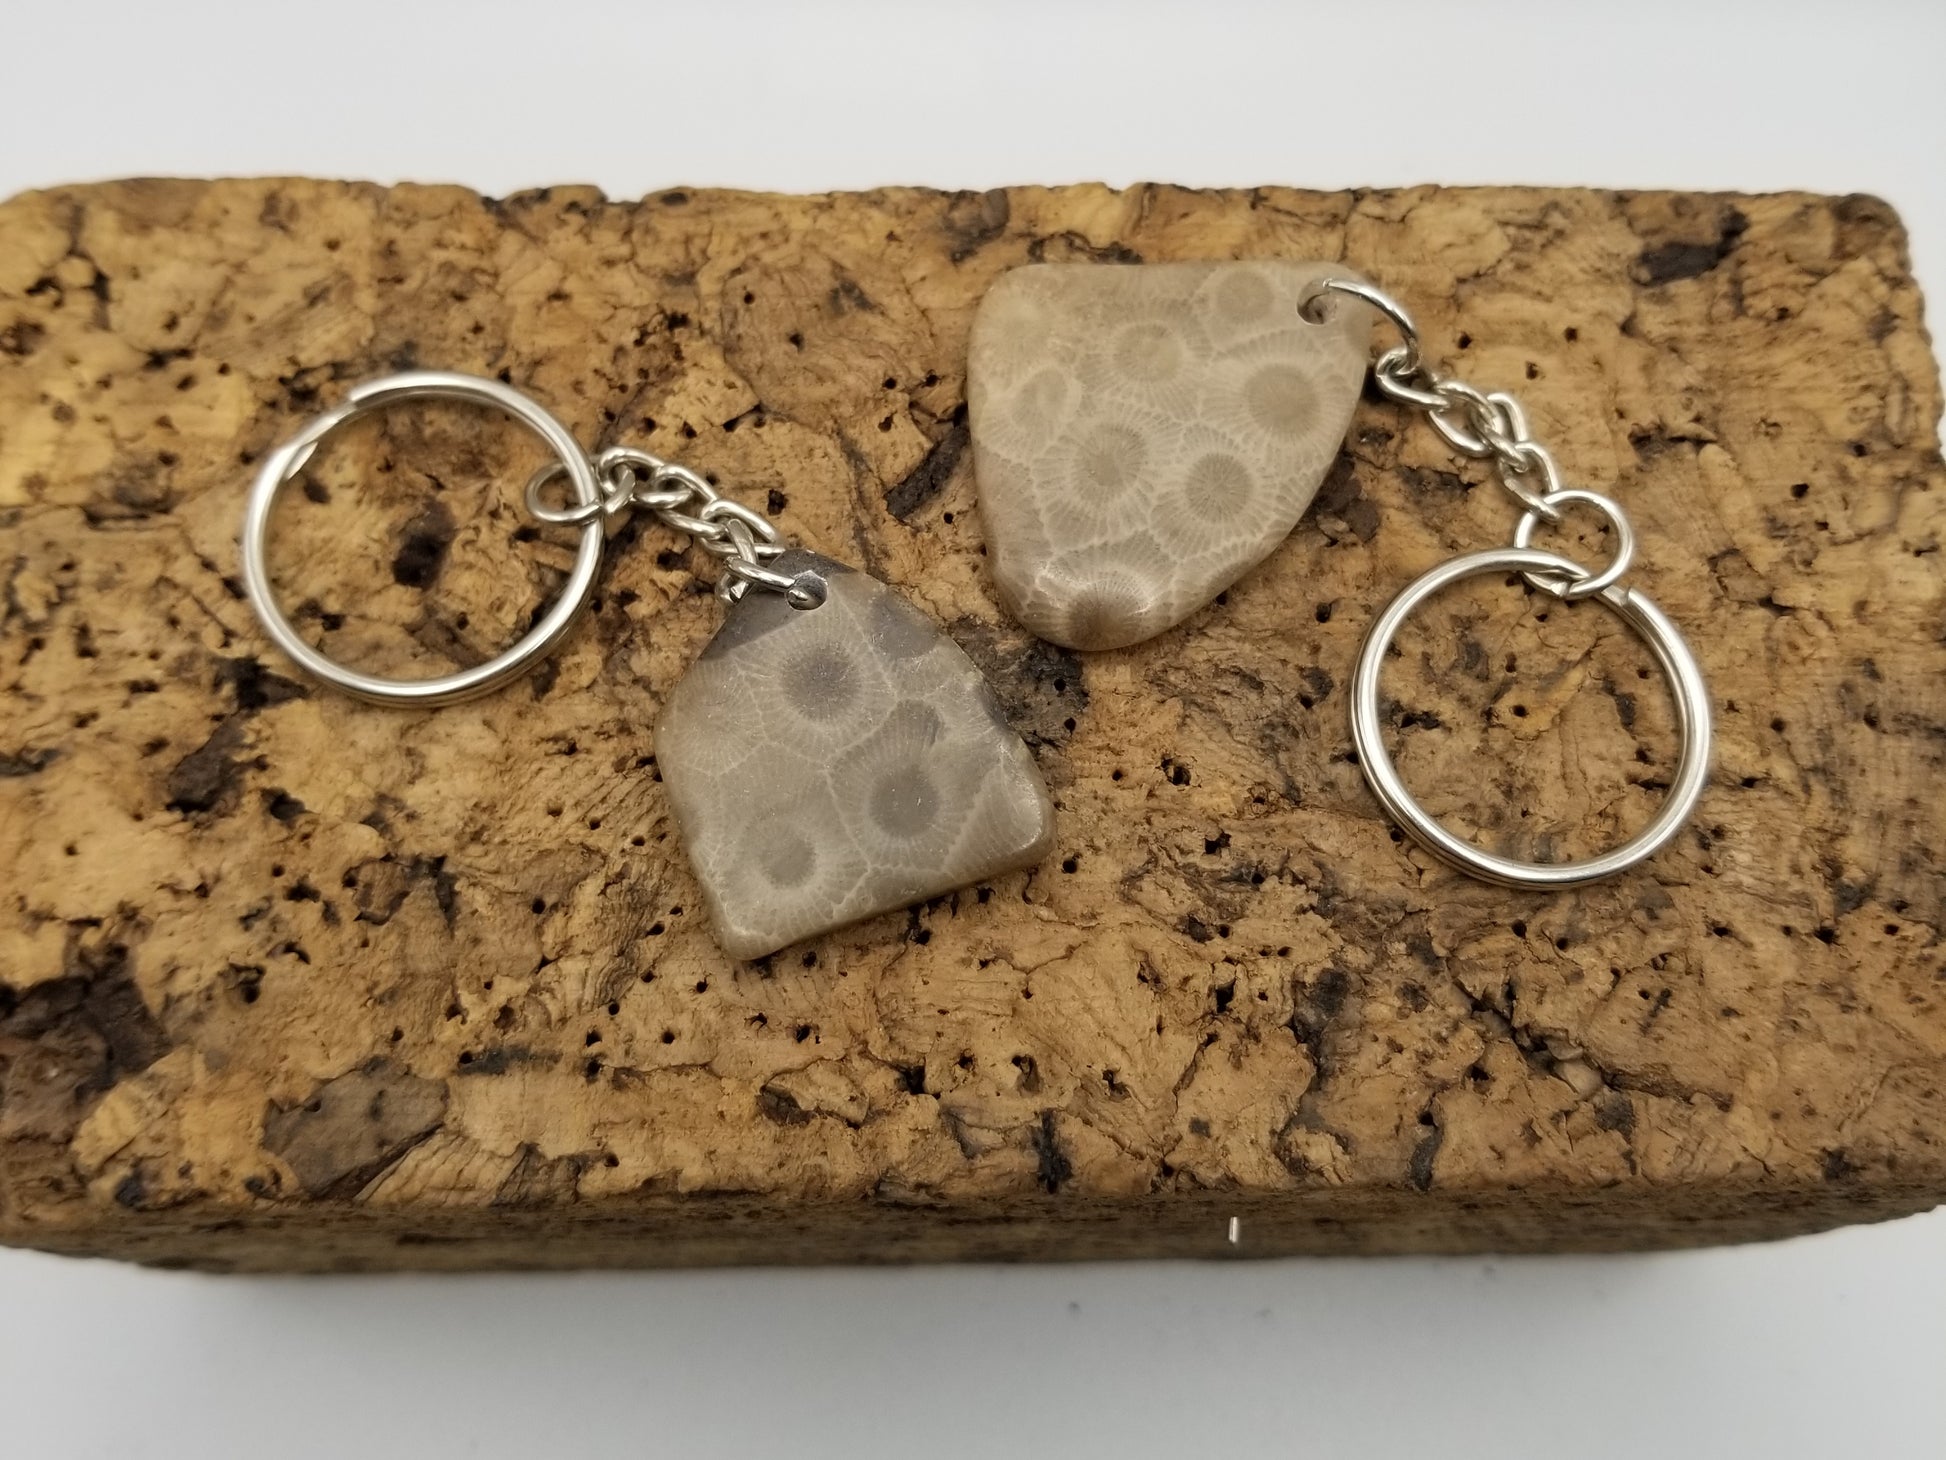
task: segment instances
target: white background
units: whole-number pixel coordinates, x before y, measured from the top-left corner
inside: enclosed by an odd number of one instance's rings
[[[0,1252],[0,1455],[17,1456],[705,1455],[1545,1456],[1937,1456],[1946,1452],[1946,1213],[1756,1249],[1636,1257],[329,1280],[221,1280]],[[1878,192],[1905,214],[1922,282],[1946,290],[1946,4],[1871,3],[1363,4],[1024,5],[629,3],[216,5],[8,0],[0,9],[0,190],[129,174],[296,173],[460,181],[494,192],[578,179],[625,197],[680,183],[805,190],[910,181],[957,187],[1085,179],[1316,185],[1513,182]]]

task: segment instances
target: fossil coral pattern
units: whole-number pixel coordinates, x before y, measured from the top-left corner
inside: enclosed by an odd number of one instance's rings
[[[742,599],[662,711],[656,737],[663,777],[725,952],[752,959],[807,937],[1041,860],[1053,843],[1053,809],[1031,754],[1004,718],[986,682],[964,652],[899,595],[870,577],[808,552],[792,550],[775,561],[780,572],[817,570],[828,583],[828,598],[816,610],[796,611],[777,595],[753,591]]]
[[[1003,275],[981,303],[970,340],[968,391],[976,473],[996,585],[1008,609],[1031,631],[1072,648],[1107,649],[1136,643],[1176,624],[1258,563],[1284,539],[1307,507],[1345,434],[1363,375],[1370,316],[1363,306],[1332,298],[1315,324],[1298,313],[1304,289],[1318,277],[1349,273],[1337,264],[1266,262],[1137,265],[1033,265]]]

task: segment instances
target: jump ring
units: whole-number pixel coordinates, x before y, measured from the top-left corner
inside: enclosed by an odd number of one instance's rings
[[[565,426],[540,406],[502,382],[450,372],[420,371],[389,376],[353,387],[342,404],[318,417],[264,460],[250,491],[241,536],[244,588],[266,631],[282,652],[318,679],[368,701],[404,706],[435,707],[487,692],[522,674],[562,639],[589,598],[598,576],[605,535],[600,518],[605,498],[594,467]],[[363,674],[328,657],[301,637],[275,600],[267,564],[268,525],[279,493],[332,434],[357,417],[408,400],[429,397],[497,408],[539,436],[556,457],[555,467],[567,473],[575,505],[566,510],[580,517],[581,539],[572,571],[559,597],[537,623],[511,647],[484,663],[428,680],[398,680]]]
[[[1352,735],[1364,776],[1388,814],[1425,847],[1466,873],[1503,886],[1541,891],[1579,887],[1629,869],[1654,855],[1676,837],[1696,806],[1708,778],[1712,713],[1700,666],[1678,630],[1646,596],[1612,585],[1599,593],[1602,601],[1643,639],[1672,687],[1681,746],[1679,763],[1661,810],[1633,839],[1605,853],[1575,863],[1531,863],[1486,852],[1448,831],[1417,802],[1403,782],[1386,747],[1379,712],[1379,681],[1386,655],[1403,621],[1423,602],[1451,584],[1476,576],[1516,570],[1526,575],[1572,576],[1579,566],[1554,554],[1522,547],[1487,550],[1446,560],[1410,584],[1386,607],[1368,630],[1351,682]]]
[[[725,560],[725,574],[720,586],[728,587],[737,583],[760,586],[782,594],[794,609],[805,610],[816,608],[825,601],[828,591],[823,579],[813,572],[805,571],[793,576],[763,566],[756,562],[739,557]]]
[[[605,500],[600,497],[591,502],[576,501],[573,505],[558,508],[548,505],[541,493],[557,477],[565,472],[562,461],[556,460],[540,466],[530,476],[523,491],[523,502],[528,514],[538,521],[554,525],[582,526],[601,517]]]
[[[596,464],[602,496],[595,502],[556,508],[548,504],[542,494],[545,488],[567,469],[559,459],[539,467],[530,477],[523,492],[524,507],[536,520],[553,525],[581,526],[596,521],[613,521],[635,501],[633,468],[625,465],[619,469],[621,481],[613,481],[614,474]]]
[[[1315,306],[1326,294],[1335,292],[1360,300],[1387,318],[1402,335],[1404,353],[1402,373],[1408,376],[1416,374],[1421,364],[1420,336],[1415,323],[1402,305],[1376,286],[1364,280],[1346,277],[1326,277],[1307,286],[1299,300],[1298,311],[1302,318],[1316,324]]]
[[[1556,597],[1572,601],[1600,594],[1617,582],[1631,566],[1635,548],[1633,526],[1617,503],[1601,493],[1575,488],[1567,488],[1552,493],[1546,505],[1554,507],[1577,502],[1596,508],[1607,520],[1617,535],[1614,553],[1608,565],[1598,573],[1584,569],[1579,577],[1565,577],[1552,573],[1527,571],[1523,575],[1529,584]],[[1542,516],[1539,511],[1531,509],[1522,516],[1514,531],[1512,541],[1514,549],[1525,550],[1530,547],[1534,531]]]

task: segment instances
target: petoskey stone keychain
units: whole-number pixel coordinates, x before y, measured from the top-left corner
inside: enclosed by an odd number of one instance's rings
[[[1352,736],[1365,776],[1387,811],[1422,844],[1471,875],[1512,887],[1549,891],[1597,881],[1639,863],[1670,842],[1691,814],[1708,778],[1712,715],[1700,668],[1679,631],[1644,594],[1621,583],[1634,558],[1635,533],[1612,496],[1565,485],[1552,455],[1531,436],[1521,405],[1507,392],[1483,392],[1426,364],[1415,324],[1396,300],[1338,263],[1261,260],[1140,264],[1035,264],[1008,271],[986,294],[974,319],[969,350],[968,398],[976,476],[994,583],[1005,606],[1032,632],[1079,650],[1133,646],[1183,621],[1277,549],[1309,505],[1346,435],[1366,371],[1387,400],[1422,412],[1454,452],[1493,463],[1498,480],[1523,510],[1509,545],[1449,558],[1406,586],[1372,622],[1350,679]],[[1682,752],[1660,811],[1625,845],[1578,862],[1532,863],[1494,855],[1449,832],[1423,809],[1400,778],[1383,739],[1378,678],[1397,630],[1415,608],[1450,584],[1486,574],[1518,574],[1529,586],[1563,600],[1597,599],[1643,639],[1671,686]],[[1557,523],[1569,505],[1597,511],[1614,531],[1611,561],[1597,569],[1530,545],[1540,522]],[[1366,346],[1374,312],[1397,328],[1402,340],[1371,360]]]
[[[447,372],[411,372],[363,383],[265,459],[250,493],[241,537],[245,588],[268,634],[289,657],[323,682],[380,705],[430,708],[486,693],[527,672],[563,638],[595,588],[609,525],[638,507],[699,544],[722,564],[715,592],[728,605],[723,624],[666,699],[654,735],[663,781],[725,954],[747,960],[873,915],[1039,862],[1053,844],[1053,808],[1030,752],[1003,717],[982,675],[956,644],[890,588],[861,572],[784,542],[765,516],[721,494],[699,474],[640,450],[616,445],[590,458],[558,420],[518,391],[496,381]],[[300,636],[275,600],[267,567],[267,536],[275,499],[329,437],[354,419],[409,399],[439,398],[498,409],[539,436],[556,458],[528,482],[524,503],[535,519],[581,529],[576,562],[558,599],[516,644],[485,663],[435,679],[376,678],[339,664]],[[571,504],[551,507],[543,491],[565,475]]]

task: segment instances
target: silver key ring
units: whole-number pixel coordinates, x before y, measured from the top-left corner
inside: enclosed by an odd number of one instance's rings
[[[1501,547],[1451,558],[1425,573],[1395,597],[1369,628],[1351,680],[1352,735],[1364,774],[1387,812],[1427,848],[1467,873],[1498,884],[1522,889],[1555,890],[1586,885],[1638,865],[1670,842],[1680,831],[1699,800],[1708,778],[1712,715],[1701,669],[1678,630],[1646,596],[1615,584],[1594,594],[1645,641],[1669,682],[1674,697],[1681,748],[1680,762],[1662,809],[1634,838],[1617,848],[1583,861],[1557,864],[1530,863],[1489,853],[1454,835],[1427,813],[1405,786],[1385,746],[1379,706],[1380,676],[1387,651],[1404,620],[1424,601],[1455,582],[1486,574],[1517,572],[1567,582],[1587,578],[1589,570],[1556,554],[1524,547]]]
[[[245,589],[267,632],[284,653],[319,679],[365,700],[391,705],[431,708],[487,693],[526,672],[564,637],[589,599],[599,574],[605,533],[599,509],[583,527],[575,565],[562,591],[546,614],[513,645],[487,662],[446,675],[422,680],[389,679],[365,674],[332,660],[301,637],[277,603],[269,579],[266,551],[269,521],[280,490],[302,470],[318,447],[336,430],[361,416],[411,399],[444,399],[496,408],[537,434],[558,459],[578,507],[599,507],[604,498],[594,468],[565,426],[540,406],[498,381],[449,372],[415,371],[386,377],[354,387],[342,404],[320,416],[266,458],[251,489],[241,534]]]

